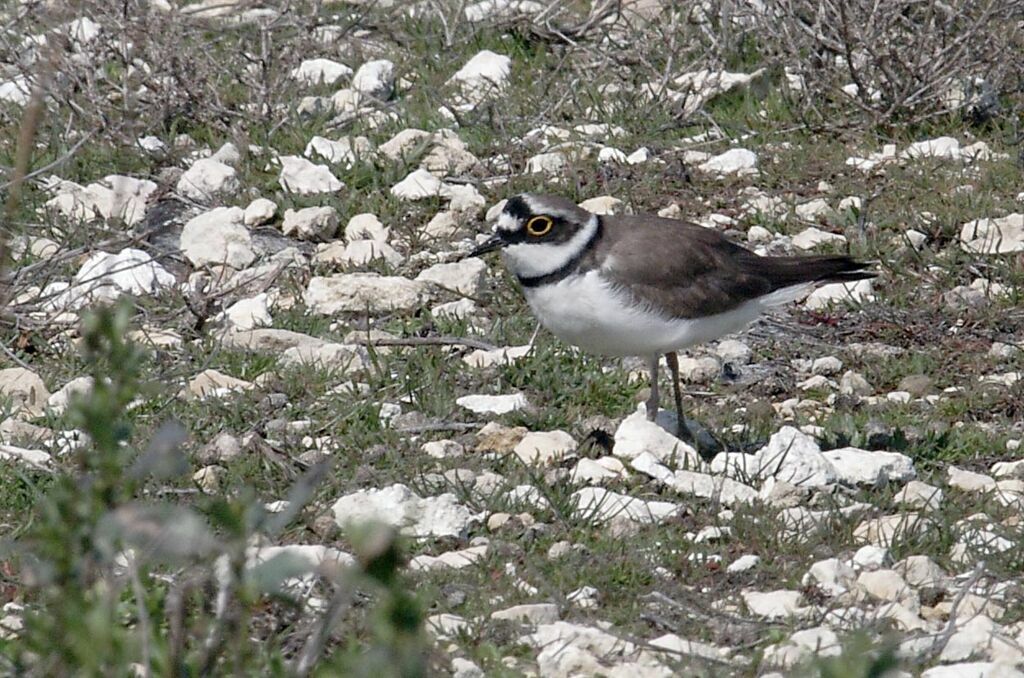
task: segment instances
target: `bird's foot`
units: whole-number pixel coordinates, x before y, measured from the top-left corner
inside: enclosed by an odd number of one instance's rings
[[[704,460],[710,462],[716,455],[724,450],[723,444],[704,426],[696,420],[680,417],[677,421],[677,437],[693,446]]]

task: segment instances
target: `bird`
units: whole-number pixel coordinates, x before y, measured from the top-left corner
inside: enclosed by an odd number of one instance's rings
[[[740,331],[772,307],[802,298],[815,284],[854,281],[875,277],[868,264],[843,255],[793,256],[761,256],[733,242],[718,231],[680,220],[644,215],[598,215],[585,210],[564,197],[527,192],[507,199],[490,236],[467,255],[478,256],[501,249],[506,266],[519,283],[529,306],[540,324],[561,340],[591,353],[609,356],[637,356],[646,359],[652,381],[645,416],[653,422],[660,406],[658,373],[662,354],[671,373],[677,418],[678,436],[694,445],[706,459],[722,450],[718,440],[684,417],[677,352]]]

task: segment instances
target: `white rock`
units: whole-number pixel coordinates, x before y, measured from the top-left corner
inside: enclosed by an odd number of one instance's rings
[[[543,173],[544,174],[558,174],[567,166],[567,159],[565,154],[560,151],[539,153],[528,159],[526,165],[526,173],[531,174]]]
[[[500,365],[514,364],[527,355],[532,348],[531,344],[522,346],[506,347],[491,350],[477,349],[463,357],[463,362],[473,367],[484,368]],[[441,308],[440,306],[432,310],[432,315],[437,315]],[[444,309],[440,315],[447,313],[449,309]]]
[[[997,462],[993,464],[990,470],[993,476],[997,478],[1019,478],[1024,479],[1024,460],[1017,460],[1010,462]]]
[[[386,60],[372,60],[361,65],[352,78],[352,88],[359,93],[384,100],[390,98],[394,88],[395,79],[393,62]]]
[[[56,210],[70,219],[88,221],[98,218],[103,219],[122,219],[129,225],[135,225],[142,221],[147,211],[149,198],[157,188],[157,184],[151,181],[118,175],[108,175],[100,181],[84,187],[69,181],[57,180],[48,182],[46,189],[54,195],[46,202],[46,206]]]
[[[802,579],[803,585],[816,584],[822,591],[831,596],[839,596],[855,589],[857,575],[853,568],[845,562],[837,558],[831,558],[814,562]]]
[[[624,204],[622,200],[609,196],[600,196],[580,202],[578,206],[583,209],[594,214],[605,215],[620,213]]]
[[[531,432],[526,434],[513,450],[515,455],[526,465],[549,465],[557,462],[576,449],[577,443],[569,433],[559,430],[544,432]]]
[[[937,586],[943,585],[948,577],[947,573],[938,565],[926,555],[912,555],[894,565],[893,569],[904,577],[907,582],[914,587]]]
[[[897,504],[917,509],[928,510],[937,510],[941,504],[944,493],[941,489],[920,481],[912,480],[893,497],[893,501]]]
[[[446,613],[442,613],[429,616],[424,625],[427,631],[435,637],[440,639],[449,638],[468,631],[470,627],[470,623],[465,619],[457,615]]]
[[[585,487],[571,494],[574,505],[573,514],[576,518],[598,522],[605,522],[620,516],[635,522],[646,523],[660,523],[680,512],[680,506],[671,502],[648,501],[612,492],[600,487]]]
[[[806,608],[801,607],[802,594],[798,591],[778,590],[770,592],[742,591],[741,596],[748,609],[755,615],[769,619],[784,619],[802,616]]]
[[[997,662],[963,662],[930,668],[921,673],[920,678],[1024,678],[1024,673],[1005,663]]]
[[[147,295],[154,294],[165,288],[173,286],[176,282],[175,277],[153,260],[149,254],[141,250],[130,248],[126,248],[116,254],[97,252],[88,258],[73,279],[73,289],[79,290],[79,293],[105,286],[113,287],[116,291],[134,295]]]
[[[58,415],[64,413],[74,396],[84,396],[91,392],[93,384],[93,378],[90,376],[83,376],[71,380],[55,392],[50,395],[46,402],[46,408],[51,414]]]
[[[316,85],[320,84],[333,85],[339,80],[353,74],[352,69],[341,63],[325,58],[303,60],[299,66],[290,71],[292,78],[306,85]]]
[[[523,14],[536,14],[544,10],[544,5],[533,0],[483,0],[466,6],[464,13],[467,21],[474,23],[490,20],[507,19]]]
[[[452,678],[486,678],[483,670],[473,662],[466,659],[456,657],[451,660],[452,672]]]
[[[51,458],[50,454],[41,450],[30,449],[10,445],[0,444],[0,460],[20,462],[32,467],[40,469],[48,469],[50,466]]]
[[[1014,213],[1001,218],[984,218],[967,222],[962,226],[959,238],[962,247],[966,252],[985,254],[1000,254],[1024,251],[1024,214]]]
[[[809,656],[828,657],[842,655],[842,645],[836,633],[827,627],[821,626],[794,632],[786,642],[767,647],[764,654],[764,662],[769,665],[773,665],[788,669],[793,667]]]
[[[950,137],[941,137],[927,140],[910,144],[900,155],[900,157],[909,159],[925,157],[951,159],[961,159],[962,154],[959,141]]]
[[[390,234],[390,229],[383,225],[380,221],[377,216],[371,213],[363,213],[352,216],[344,229],[345,239],[350,242],[357,240],[375,240],[381,242],[386,242]]]
[[[574,606],[581,609],[594,609],[600,606],[600,592],[596,588],[589,586],[584,586],[570,592],[566,596],[566,600]]]
[[[951,487],[959,489],[966,492],[987,492],[996,489],[996,482],[992,477],[982,474],[961,469],[955,466],[949,466],[947,469],[947,484]]]
[[[479,297],[484,291],[485,275],[488,269],[487,264],[481,259],[477,257],[471,257],[456,262],[436,264],[424,270],[417,276],[416,280],[428,284],[432,284],[447,290],[471,297]]]
[[[710,470],[712,474],[718,474],[743,480],[758,478],[760,474],[760,461],[757,456],[750,454],[730,452],[723,452],[716,455],[710,463]]]
[[[951,662],[966,660],[977,654],[1003,660],[1018,665],[1024,660],[1024,653],[1016,643],[1005,633],[1003,628],[985,615],[977,615],[962,624],[949,639],[939,656],[940,661]]]
[[[722,361],[735,365],[744,365],[750,362],[752,354],[752,350],[747,344],[742,341],[731,339],[724,339],[719,342],[715,349],[715,351]]]
[[[257,198],[250,203],[245,209],[243,215],[243,223],[247,226],[258,226],[272,221],[276,215],[278,209],[277,204],[270,200],[265,198]]]
[[[792,237],[791,242],[794,247],[804,250],[809,250],[824,244],[831,244],[840,245],[845,244],[847,240],[844,235],[823,231],[815,227],[809,227]]]
[[[312,277],[304,295],[305,304],[315,313],[331,315],[341,312],[385,313],[391,311],[410,311],[421,307],[427,295],[427,290],[423,283],[397,276],[387,277],[371,273],[350,273],[324,277]]]
[[[184,256],[196,267],[212,264],[223,264],[238,269],[244,268],[253,262],[256,257],[249,232],[244,225],[244,211],[237,207],[219,207],[199,215],[186,222],[181,234],[180,246]]]
[[[805,301],[805,307],[811,310],[818,310],[826,308],[836,303],[847,302],[860,303],[874,301],[872,281],[867,279],[846,283],[835,283],[823,285],[812,291]]]
[[[213,397],[220,398],[235,392],[249,390],[254,388],[254,384],[250,382],[236,378],[213,369],[208,369],[201,372],[188,381],[184,392],[198,397],[202,399]]]
[[[365,348],[361,345],[324,342],[313,344],[303,344],[286,349],[280,356],[281,364],[286,367],[302,365],[309,365],[328,370],[337,375],[346,375],[353,371],[365,369],[369,363]]]
[[[443,569],[460,569],[474,564],[486,556],[488,549],[487,543],[459,550],[449,551],[436,556],[420,555],[411,559],[408,566],[411,571],[427,571]]]
[[[914,229],[908,229],[902,234],[902,238],[915,250],[921,250],[929,239],[929,235]]]
[[[531,604],[518,605],[493,612],[489,618],[496,620],[507,620],[527,623],[533,625],[550,624],[558,621],[559,617],[558,605],[549,603]]]
[[[834,216],[835,213],[826,199],[818,198],[796,206],[794,209],[796,216],[806,221],[819,221]]]
[[[239,300],[224,310],[225,316],[232,327],[238,330],[250,330],[255,328],[268,326],[272,324],[272,318],[269,311],[267,293],[262,293],[253,297]]]
[[[232,195],[240,188],[235,168],[212,158],[204,158],[194,162],[190,168],[181,175],[177,184],[177,191],[183,195],[199,202],[206,203],[218,196]]]
[[[756,154],[746,149],[737,148],[718,155],[697,166],[700,171],[724,175],[729,174],[735,174],[742,175],[755,173],[758,159]]]
[[[337,140],[333,140],[318,136],[314,136],[308,143],[304,150],[304,156],[309,157],[318,155],[332,164],[339,164],[346,168],[352,167],[358,160],[371,158],[375,154],[372,143],[365,137],[343,137]]]
[[[644,453],[651,454],[659,463],[674,458],[678,459],[678,464],[690,468],[697,468],[702,460],[693,447],[677,438],[657,423],[648,421],[643,411],[638,411],[625,418],[615,432],[613,454],[624,459],[633,459]]]
[[[378,151],[391,160],[399,161],[403,159],[414,151],[425,149],[434,139],[434,135],[424,130],[413,128],[406,128],[396,134],[386,142],[380,145]]]
[[[416,169],[391,188],[391,195],[404,200],[418,200],[433,197],[442,196],[445,192],[443,183],[435,176],[425,169]]]
[[[289,209],[285,211],[282,227],[283,235],[295,237],[301,240],[321,241],[332,238],[337,232],[339,223],[337,212],[333,207],[325,206],[323,207],[308,207],[297,210]]]
[[[337,500],[332,507],[336,522],[344,529],[374,521],[400,528],[403,533],[416,538],[441,537],[462,537],[471,524],[482,520],[482,514],[475,514],[459,502],[454,494],[447,493],[433,497],[421,498],[404,485],[395,484],[383,489],[361,490],[344,496]]]
[[[836,482],[838,478],[836,470],[830,461],[822,455],[820,448],[813,438],[790,426],[784,426],[770,438],[768,444],[757,452],[762,476],[771,476],[802,487],[818,487]]]
[[[24,76],[16,76],[11,80],[0,83],[0,101],[18,106],[23,106],[27,105],[31,97],[32,85],[29,79]]]
[[[905,605],[911,600],[914,607],[919,606],[916,594],[905,579],[896,570],[886,569],[862,572],[857,580],[858,585],[871,596],[882,601],[900,602]]]
[[[506,395],[467,395],[456,399],[456,404],[477,414],[490,414],[501,415],[531,407],[524,394],[520,393]]]
[[[725,570],[729,573],[738,573],[748,571],[756,567],[761,563],[761,557],[753,554],[747,554],[741,556],[732,562]]]
[[[472,101],[478,102],[488,93],[500,93],[506,86],[511,67],[511,60],[508,56],[498,54],[488,50],[483,50],[475,55],[458,71],[451,77],[450,82],[458,84]]]
[[[619,149],[610,146],[606,146],[601,148],[598,154],[598,161],[602,163],[606,163],[625,164],[627,160],[627,155]]]
[[[831,376],[839,373],[843,367],[842,361],[833,356],[825,356],[814,360],[811,366],[811,373],[817,375]]]
[[[916,475],[912,460],[907,456],[900,453],[879,451],[869,451],[851,447],[847,447],[822,452],[823,456],[833,465],[839,481],[847,484],[882,485],[889,481],[903,482],[913,479]]]
[[[285,191],[302,195],[310,195],[324,193],[334,193],[344,188],[345,184],[336,178],[327,166],[315,164],[301,156],[280,156],[280,160],[282,167],[279,177],[279,183]]]
[[[876,570],[891,564],[892,560],[892,556],[888,549],[874,545],[869,545],[864,546],[857,550],[852,559],[854,564],[861,569]]]
[[[465,451],[465,447],[456,441],[448,440],[439,440],[425,443],[421,446],[421,450],[430,457],[438,459],[462,457]]]
[[[680,493],[715,500],[726,506],[733,506],[737,504],[749,504],[758,498],[758,492],[753,488],[730,478],[715,476],[683,469],[672,471],[659,463],[655,457],[648,453],[643,453],[632,460],[631,466],[637,470],[658,479]]]
[[[314,261],[322,263],[339,264],[345,266],[361,266],[381,259],[393,267],[399,265],[405,258],[385,242],[374,240],[355,240],[348,243],[338,242],[322,243],[318,245],[317,252],[314,256]]]
[[[238,148],[232,142],[227,142],[210,156],[210,159],[235,168],[240,162],[242,157]]]
[[[926,521],[917,512],[905,512],[862,521],[854,530],[854,539],[859,543],[868,543],[883,546],[887,548],[907,538],[921,533],[927,526]]]
[[[843,375],[840,382],[840,393],[847,395],[857,395],[864,396],[871,395],[874,391],[872,387],[862,375],[856,372],[847,370]]]
[[[721,368],[717,359],[710,356],[705,356],[697,358],[684,357],[678,358],[679,374],[680,378],[683,382],[701,384],[708,383],[714,380],[720,372]]]
[[[600,484],[606,481],[618,480],[627,477],[628,473],[620,461],[613,457],[604,457],[598,460],[586,458],[580,459],[570,471],[569,476],[570,482],[574,484]]]

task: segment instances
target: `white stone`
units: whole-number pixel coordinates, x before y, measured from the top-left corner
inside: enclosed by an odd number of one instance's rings
[[[866,396],[871,394],[875,391],[862,375],[856,372],[847,370],[843,375],[840,382],[840,393],[847,395],[855,395]]]
[[[952,465],[947,468],[947,484],[951,487],[959,489],[966,492],[986,492],[996,489],[996,482],[992,477],[982,474],[962,469]]]
[[[793,667],[809,656],[828,657],[842,655],[842,647],[838,635],[832,630],[823,626],[796,631],[786,642],[767,647],[764,654],[764,663],[786,669]]]
[[[558,174],[567,166],[567,159],[565,154],[560,151],[539,153],[528,159],[526,165],[526,173],[531,174],[543,173],[544,174]]]
[[[463,14],[469,22],[476,23],[489,20],[508,19],[523,14],[536,14],[545,9],[544,5],[533,0],[482,0],[466,6]]]
[[[547,465],[556,463],[575,450],[577,443],[569,433],[559,430],[544,432],[531,432],[526,434],[513,450],[514,454],[526,465]]]
[[[423,283],[396,276],[382,276],[372,273],[350,273],[324,277],[312,277],[303,298],[307,306],[315,313],[331,315],[341,312],[366,313],[383,313],[391,311],[408,311],[422,307],[428,292]]]
[[[894,570],[903,576],[909,584],[916,587],[937,586],[943,585],[948,577],[947,573],[937,564],[927,556],[921,555],[914,555],[901,560],[893,566]]]
[[[758,159],[756,154],[746,149],[736,148],[711,158],[697,167],[700,171],[722,174],[748,174],[756,172],[756,168]]]
[[[834,283],[823,285],[812,291],[805,301],[805,307],[811,310],[820,310],[828,307],[836,303],[847,302],[860,303],[874,301],[872,282],[869,278],[853,282],[843,283]]]
[[[660,523],[679,513],[680,506],[671,502],[647,501],[610,491],[599,487],[585,487],[571,494],[574,505],[573,514],[576,518],[600,522],[606,522],[620,516],[639,523]]]
[[[583,209],[594,214],[605,215],[621,213],[624,204],[622,200],[609,196],[600,196],[580,202],[578,206]]]
[[[1001,218],[983,218],[967,222],[962,226],[959,238],[962,247],[966,252],[985,254],[1000,254],[1024,251],[1024,214],[1014,213]]]
[[[337,211],[333,207],[326,206],[322,207],[308,207],[297,210],[289,209],[285,212],[282,225],[282,232],[287,236],[295,237],[301,240],[321,241],[332,238],[336,233],[339,225]]]
[[[352,79],[352,88],[359,93],[384,100],[390,98],[394,88],[395,77],[394,72],[394,65],[390,60],[371,60],[361,65],[355,73]]]
[[[904,454],[892,452],[862,450],[854,447],[847,447],[822,452],[822,454],[832,465],[840,482],[853,485],[858,484],[876,486],[890,481],[903,482],[913,479],[916,475],[912,460]]]
[[[333,140],[318,136],[314,136],[305,147],[304,152],[305,157],[311,157],[315,154],[333,164],[341,165],[346,168],[350,168],[360,159],[364,160],[374,156],[373,144],[365,137],[343,137],[337,140]]]
[[[421,498],[404,485],[395,484],[383,489],[361,490],[344,496],[337,500],[332,507],[336,522],[344,529],[374,521],[400,528],[402,532],[416,538],[441,537],[462,537],[470,526],[482,519],[482,514],[476,514],[459,502],[454,494],[448,493],[433,497]]]
[[[199,202],[206,203],[218,196],[231,195],[238,191],[239,185],[236,170],[227,164],[211,158],[204,158],[194,162],[190,168],[181,175],[177,184],[177,191],[183,195]]]
[[[743,480],[759,478],[760,474],[760,460],[756,455],[732,452],[723,452],[716,455],[710,463],[710,473],[719,474]]]
[[[900,157],[909,159],[927,157],[959,160],[963,156],[958,139],[944,136],[910,144],[900,155]]]
[[[656,422],[649,422],[642,411],[637,411],[623,420],[615,432],[613,454],[624,459],[633,459],[644,453],[648,453],[661,463],[676,458],[679,465],[689,468],[697,468],[701,462],[701,458],[693,447],[677,438]]]
[[[435,176],[425,169],[416,169],[390,189],[393,196],[405,200],[417,200],[445,195],[444,184]]]
[[[211,154],[210,159],[235,168],[240,162],[242,157],[238,148],[232,142],[225,142],[218,150]]]
[[[102,180],[83,187],[73,182],[55,179],[47,182],[46,190],[54,195],[46,202],[46,206],[73,220],[88,221],[96,219],[122,219],[129,225],[135,225],[142,221],[147,211],[149,198],[157,188],[157,184],[153,182],[120,175],[107,175]]]
[[[383,225],[380,221],[377,216],[371,213],[361,213],[351,217],[344,230],[345,239],[350,242],[357,240],[375,240],[381,242],[386,242],[390,234],[390,229]]]
[[[11,80],[0,83],[0,101],[18,106],[23,106],[27,105],[31,97],[32,86],[31,82],[27,77],[18,75]]]
[[[439,440],[425,443],[421,446],[421,450],[430,457],[439,459],[462,457],[465,451],[465,447],[456,441],[448,440]]]
[[[48,469],[51,461],[51,456],[46,451],[24,448],[10,445],[0,444],[0,460],[20,462],[32,467],[40,469]]]
[[[243,223],[247,226],[258,226],[272,221],[276,215],[278,209],[277,204],[270,200],[265,198],[257,198],[250,203],[245,209],[243,215]]]
[[[830,558],[815,562],[808,570],[801,581],[804,586],[815,584],[825,593],[831,596],[839,596],[855,589],[857,575],[853,568],[845,562],[837,558]]]
[[[410,560],[408,566],[410,571],[427,571],[443,569],[460,569],[472,565],[485,557],[489,548],[487,543],[463,549],[445,552],[437,556],[423,555],[416,556]]]
[[[824,220],[834,216],[835,213],[826,199],[818,198],[796,206],[793,210],[798,217],[806,221],[815,221]]]
[[[416,280],[428,284],[432,284],[447,290],[471,297],[479,297],[484,291],[485,275],[488,269],[487,264],[481,259],[477,257],[470,257],[457,262],[436,264],[424,270],[417,276]]]
[[[353,75],[352,69],[341,63],[325,58],[303,60],[299,66],[290,71],[292,78],[303,84],[313,86],[321,84],[332,85],[341,79]]]
[[[731,339],[724,339],[719,342],[715,349],[716,353],[722,361],[735,365],[744,365],[750,362],[752,354],[752,350],[747,344],[742,341]]]
[[[232,393],[247,390],[254,388],[254,384],[250,382],[236,378],[213,369],[207,369],[189,380],[186,386],[186,392],[203,399],[212,397],[217,398],[223,397]]]
[[[717,359],[710,356],[705,356],[697,358],[684,357],[678,358],[679,374],[681,380],[688,383],[706,384],[712,381],[719,375],[721,368]]]
[[[814,360],[811,366],[811,373],[817,375],[832,376],[839,373],[843,367],[842,361],[833,356],[825,356]]]
[[[802,487],[818,487],[836,482],[838,478],[836,470],[830,461],[822,455],[820,448],[813,438],[790,426],[784,426],[770,438],[769,443],[757,452],[762,476],[771,476]]]
[[[314,256],[314,261],[322,263],[338,264],[344,266],[362,266],[377,260],[383,260],[392,267],[399,265],[405,259],[402,255],[385,242],[374,240],[355,240],[349,243],[339,242],[322,243],[318,245],[317,252]]]
[[[584,586],[570,592],[566,596],[566,600],[574,606],[581,609],[594,609],[599,607],[600,599],[600,592],[596,588],[589,586]]]
[[[882,601],[900,602],[905,605],[911,600],[914,607],[919,606],[916,594],[905,579],[896,570],[886,569],[862,572],[857,579],[858,585],[871,596]]]
[[[999,662],[964,662],[930,668],[921,673],[920,678],[1024,678],[1024,673],[1005,663]]]
[[[298,156],[280,156],[280,160],[282,167],[279,177],[279,183],[285,191],[302,195],[311,195],[325,193],[334,193],[345,187],[345,184],[336,178],[327,166],[315,164],[305,158]]]
[[[885,548],[870,544],[864,546],[857,550],[852,559],[854,564],[861,569],[876,570],[891,564],[892,558],[890,551]]]
[[[627,159],[627,155],[619,149],[610,146],[606,146],[601,148],[598,154],[598,161],[602,163],[606,163],[625,164]]]
[[[629,475],[619,459],[612,457],[604,457],[598,460],[586,458],[580,459],[570,471],[569,478],[572,484],[600,484],[606,481],[611,481],[621,479]]]
[[[809,227],[792,237],[791,242],[794,247],[804,250],[809,250],[824,244],[837,245],[845,244],[847,240],[844,235],[824,231],[815,227]]]
[[[473,367],[484,368],[500,365],[514,364],[527,355],[532,348],[531,344],[522,346],[506,347],[491,350],[479,349],[475,350],[463,357],[463,362]],[[433,309],[432,314],[437,315],[440,307]],[[441,315],[447,312],[446,308]]]
[[[369,363],[365,348],[360,345],[324,342],[320,343],[303,344],[286,349],[280,356],[282,366],[289,367],[301,365],[309,365],[330,371],[334,374],[339,376],[348,374],[353,371],[365,369]]]
[[[760,556],[753,554],[747,554],[741,556],[732,562],[725,570],[729,573],[738,573],[748,571],[758,566],[761,562]]]
[[[927,526],[926,521],[917,512],[905,512],[862,521],[854,530],[854,539],[859,543],[868,543],[883,546],[887,548],[907,538],[921,533]]]
[[[489,617],[494,620],[506,620],[522,622],[534,625],[550,624],[558,621],[559,617],[558,605],[549,603],[531,604],[518,605],[493,612]]]
[[[116,291],[112,296],[122,293],[137,295],[151,295],[176,284],[175,278],[152,258],[147,252],[127,247],[116,254],[97,252],[88,258],[73,279],[72,294],[84,294],[105,286],[113,287]]]
[[[456,657],[451,660],[452,672],[452,678],[485,678],[485,674],[481,668],[471,661],[463,658]]]
[[[673,471],[658,463],[657,459],[649,453],[644,453],[631,460],[631,466],[637,470],[658,479],[679,493],[716,500],[726,506],[751,503],[758,498],[758,492],[750,486],[727,477],[715,476],[683,469]]]
[[[268,326],[272,324],[272,318],[269,311],[267,293],[262,293],[253,297],[239,300],[224,310],[224,314],[231,326],[238,330],[250,330],[255,328]]]
[[[180,246],[185,257],[196,267],[211,264],[224,264],[237,269],[244,268],[253,262],[256,257],[249,232],[243,224],[244,216],[243,209],[236,207],[219,207],[196,216],[186,223],[181,234]]]
[[[46,402],[46,409],[52,414],[59,415],[64,413],[74,396],[84,396],[91,392],[93,384],[93,378],[90,376],[82,376],[71,380],[55,392],[50,395]]]
[[[929,510],[937,510],[941,504],[944,493],[941,489],[920,481],[912,480],[893,497],[893,501],[897,504],[916,509]]]
[[[992,465],[990,471],[995,478],[1019,478],[1024,479],[1024,460],[1017,460],[1009,462],[997,462]]]
[[[477,414],[491,414],[500,415],[524,409],[531,406],[523,393],[519,393],[504,395],[467,395],[456,399],[456,404]]]
[[[802,595],[799,591],[778,590],[770,592],[742,591],[741,596],[748,609],[755,615],[771,620],[779,620],[802,616],[806,608],[801,607]]]
[[[490,93],[498,94],[506,87],[511,68],[511,59],[507,56],[498,54],[488,50],[483,50],[475,55],[458,71],[451,78],[449,82],[459,85],[468,99],[472,102],[478,103]]]

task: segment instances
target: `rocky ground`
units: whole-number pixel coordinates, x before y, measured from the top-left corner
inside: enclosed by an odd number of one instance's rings
[[[81,405],[97,392],[88,313],[129,298],[127,338],[147,349],[137,389],[124,399],[126,450],[151,452],[175,421],[188,473],[146,477],[124,502],[163,502],[217,527],[227,505],[263,518],[241,524],[238,581],[252,583],[278,562],[274,591],[223,604],[194,599],[194,617],[216,629],[232,604],[250,611],[237,635],[266,649],[195,666],[306,673],[322,658],[363,652],[380,633],[368,620],[376,589],[344,585],[348,570],[372,570],[357,534],[367,524],[389,524],[404,534],[400,585],[416,599],[430,673],[475,676],[863,675],[1017,676],[1024,665],[1022,424],[1024,194],[1013,122],[1021,103],[996,91],[998,107],[949,74],[924,114],[854,68],[829,87],[801,64],[744,38],[767,19],[740,2],[731,15],[661,3],[403,3],[175,3],[153,0],[124,13],[25,2],[6,9],[2,104],[7,303],[0,320],[0,514],[9,549],[2,564],[3,640],[14,665],[39,669],[47,648],[30,642],[33,616],[52,615],[27,564],[45,517],[28,520],[62,479],[88,478],[93,446]],[[506,197],[528,189],[567,195],[595,213],[654,213],[696,221],[762,253],[846,252],[878,263],[876,280],[821,288],[740,335],[694,350],[681,361],[690,412],[718,433],[730,449],[707,463],[675,436],[672,415],[646,421],[643,363],[586,356],[540,331],[499,260],[464,257],[487,234]],[[121,669],[167,671],[177,638],[170,592],[193,572],[216,572],[229,547],[204,546],[188,567],[159,564],[125,530],[94,576],[127,607],[110,618],[129,641]],[[155,520],[149,534],[192,545],[196,531]],[[149,616],[131,606],[153,583]],[[227,600],[223,571],[207,583]],[[1020,15],[999,29],[1019,39]],[[233,543],[222,526],[209,540]]]

